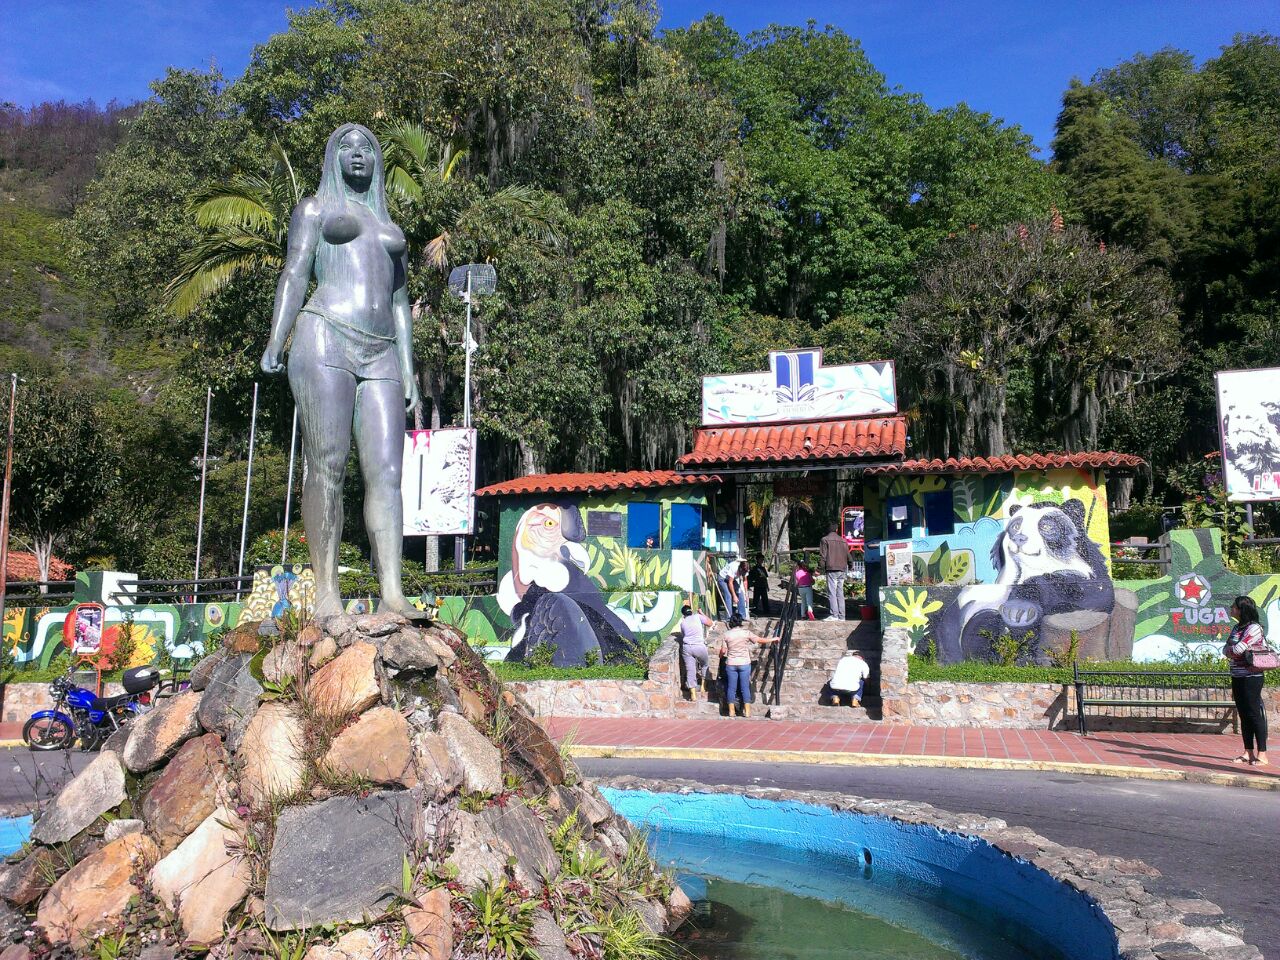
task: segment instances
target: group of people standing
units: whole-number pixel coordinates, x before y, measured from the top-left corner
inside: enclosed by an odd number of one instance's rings
[[[709,669],[712,655],[722,661],[729,715],[749,717],[753,698],[751,683],[751,667],[756,647],[775,643],[777,638],[758,637],[736,616],[731,617],[728,624],[714,622],[704,614],[694,611],[689,603],[682,606],[682,618],[679,625],[686,689],[691,692],[701,690],[709,678]]]

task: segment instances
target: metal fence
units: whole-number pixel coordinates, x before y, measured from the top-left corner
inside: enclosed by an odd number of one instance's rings
[[[6,585],[6,604],[11,607],[52,606],[65,605],[73,600],[76,581],[14,581]]]

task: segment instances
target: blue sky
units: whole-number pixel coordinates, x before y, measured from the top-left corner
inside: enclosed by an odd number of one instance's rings
[[[757,0],[668,0],[663,6],[664,27],[682,26],[713,9],[744,33],[774,22],[834,24],[861,40],[870,58],[894,86],[920,93],[935,108],[962,101],[1023,127],[1047,149],[1062,91],[1072,76],[1089,77],[1097,68],[1168,45],[1190,50],[1201,60],[1212,56],[1238,32],[1280,32],[1280,2],[1269,0],[902,0],[794,0],[787,4]],[[148,95],[148,83],[168,66],[205,67],[214,61],[231,77],[245,69],[253,45],[286,26],[285,4],[274,0],[0,0],[0,98],[26,105],[46,99],[132,100]]]

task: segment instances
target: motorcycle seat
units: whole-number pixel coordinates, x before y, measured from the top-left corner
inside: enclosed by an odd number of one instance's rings
[[[99,711],[110,711],[135,699],[135,696],[127,693],[111,697],[100,698],[95,698],[91,709]]]

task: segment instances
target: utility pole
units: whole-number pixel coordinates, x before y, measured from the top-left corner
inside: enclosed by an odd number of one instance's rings
[[[13,450],[14,446],[16,396],[19,379],[16,373],[12,373],[7,436],[6,461],[2,495],[0,495],[0,639],[2,639],[7,591],[7,564],[9,533],[9,517],[12,477]]]

